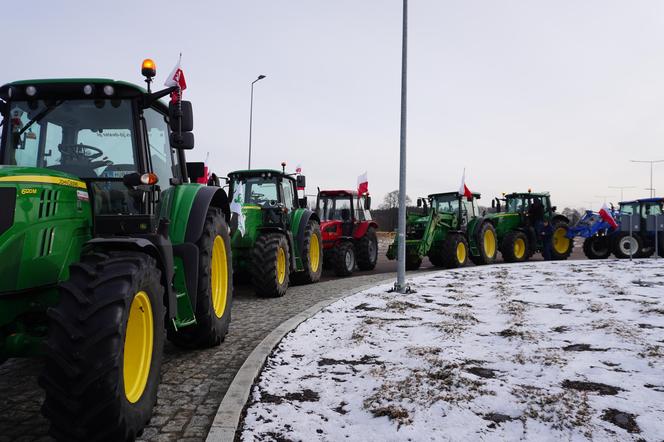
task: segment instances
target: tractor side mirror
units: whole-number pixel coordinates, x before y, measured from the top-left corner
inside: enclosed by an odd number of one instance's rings
[[[423,204],[422,198],[417,198],[417,206],[418,208],[422,207],[422,203]]]
[[[297,175],[296,180],[296,184],[297,188],[305,188],[306,186],[306,177],[303,175]]]
[[[187,174],[191,182],[193,183],[197,182],[198,178],[205,176],[205,164],[202,162],[187,162],[186,164]]]
[[[193,116],[192,105],[190,101],[180,101],[179,103],[169,102],[169,123],[172,132],[189,132],[193,131]]]
[[[308,205],[308,200],[306,196],[303,197],[298,199],[298,203],[300,208],[306,208]]]
[[[364,205],[364,209],[366,210],[370,210],[371,206],[371,197],[369,196],[365,196]]]
[[[496,200],[496,212],[499,213],[501,212],[501,205],[500,200],[496,199],[495,202]]]
[[[491,206],[494,210],[496,207],[496,200],[494,200],[496,199],[492,200]]]
[[[176,149],[189,150],[194,149],[194,135],[192,132],[188,132],[178,133],[172,132],[170,135],[170,146]]]
[[[557,206],[552,206],[551,208],[552,212],[556,212],[557,210]]]

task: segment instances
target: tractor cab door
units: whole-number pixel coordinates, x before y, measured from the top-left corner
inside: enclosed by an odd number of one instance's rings
[[[474,212],[473,209],[473,205],[472,201],[468,201],[468,199],[464,197],[461,197],[460,206],[460,221],[459,230],[466,230],[469,220],[470,216],[472,216]]]
[[[297,206],[296,205],[296,196],[297,194],[294,187],[294,182],[289,179],[282,178],[281,182],[281,186],[280,199],[286,210],[287,215],[290,221],[293,212]]]

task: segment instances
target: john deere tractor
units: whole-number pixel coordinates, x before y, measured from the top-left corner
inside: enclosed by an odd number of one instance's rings
[[[241,212],[241,216],[233,215],[232,247],[235,273],[248,275],[257,294],[266,297],[280,297],[285,294],[290,282],[299,283],[313,283],[319,281],[322,273],[323,251],[320,227],[320,219],[316,213],[306,208],[306,198],[298,198],[297,189],[305,187],[305,179],[303,175],[292,176],[282,171],[266,169],[229,172],[230,188],[229,192],[233,197],[234,211]]]
[[[150,420],[157,397],[165,336],[181,347],[205,347],[218,345],[226,335],[230,321],[232,293],[228,198],[221,188],[192,183],[202,171],[201,164],[186,163],[185,150],[193,148],[191,103],[177,99],[168,106],[160,99],[178,90],[174,87],[152,93],[130,83],[104,79],[21,80],[0,87],[0,110],[3,118],[0,157],[0,361],[13,357],[46,356],[45,367],[39,381],[46,394],[42,413],[51,421],[50,434],[60,440],[133,440]],[[145,61],[142,71],[149,81],[156,74],[153,62]]]
[[[457,192],[430,194],[427,198],[418,198],[418,211],[407,214],[406,233],[406,269],[411,270],[418,269],[426,255],[434,266],[452,268],[465,266],[469,259],[476,264],[489,264],[495,261],[497,253],[496,232],[491,222],[479,214],[478,209],[473,202],[482,195],[473,192],[473,198],[467,198]],[[394,242],[388,247],[387,257],[391,260],[396,259],[397,251],[397,237]]]
[[[552,259],[563,260],[569,257],[573,248],[573,240],[568,238],[569,220],[563,215],[556,213],[556,207],[551,205],[549,192],[537,193],[531,191],[523,193],[513,193],[505,195],[492,201],[492,207],[496,208],[496,213],[488,214],[486,218],[494,224],[498,238],[498,242],[503,259],[507,262],[521,262],[529,260],[534,254],[543,251],[543,243],[541,238],[537,235],[535,223],[531,218],[531,208],[536,200],[540,203],[543,214],[543,219],[551,223],[553,229],[552,248]]]

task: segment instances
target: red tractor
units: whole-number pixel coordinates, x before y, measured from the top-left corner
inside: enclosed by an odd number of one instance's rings
[[[356,266],[361,270],[373,270],[376,265],[378,253],[378,246],[376,232],[378,225],[372,220],[370,212],[371,197],[367,194],[358,195],[358,191],[344,190],[319,190],[316,209],[321,221],[321,228],[324,250],[324,267],[334,269],[337,276],[347,276],[352,274]]]

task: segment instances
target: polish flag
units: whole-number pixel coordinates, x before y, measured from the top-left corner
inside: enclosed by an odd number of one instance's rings
[[[361,175],[359,176],[357,181],[358,185],[358,189],[357,190],[359,195],[362,195],[368,193],[368,175],[366,171]]]
[[[615,230],[618,226],[615,220],[612,215],[610,210],[606,203],[605,203],[599,212],[600,217],[606,222]]]
[[[302,168],[300,164],[298,164],[295,170],[295,171],[297,174],[301,174],[302,170]]]
[[[164,84],[167,87],[171,87],[178,86],[178,91],[171,92],[171,101],[175,102],[181,99],[182,93],[187,87],[184,73],[181,67],[181,53],[176,65],[171,72],[167,78]]]
[[[472,200],[473,195],[472,194],[472,193],[466,185],[465,182],[465,168],[463,172],[463,173],[460,187],[458,191],[459,194],[465,196],[469,201]]]

